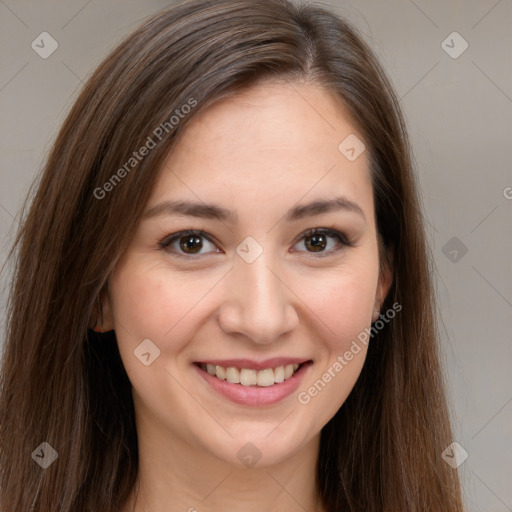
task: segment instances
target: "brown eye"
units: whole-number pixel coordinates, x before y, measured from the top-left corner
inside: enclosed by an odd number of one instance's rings
[[[206,255],[204,248],[208,249],[208,245],[209,243],[212,247],[209,252],[219,252],[206,234],[200,231],[187,230],[185,231],[177,232],[167,237],[158,244],[167,251],[182,257],[198,255],[196,256],[201,256]]]
[[[304,238],[306,247],[311,249],[312,252],[320,252],[324,250],[327,245],[326,236],[320,233],[318,234],[309,235]]]
[[[341,250],[345,247],[349,247],[353,245],[344,234],[338,231],[324,228],[324,229],[315,228],[305,232],[300,240],[303,244],[308,254],[315,253],[320,257],[328,256]],[[331,244],[330,240],[334,240],[334,243]]]
[[[186,253],[196,254],[199,250],[200,251],[203,245],[202,241],[200,236],[194,235],[187,235],[179,239],[179,245],[182,250]]]

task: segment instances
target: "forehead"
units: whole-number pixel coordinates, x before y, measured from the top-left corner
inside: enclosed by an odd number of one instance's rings
[[[219,101],[195,117],[185,131],[182,141],[184,146],[194,146],[196,151],[210,153],[216,149],[232,151],[235,155],[241,148],[243,152],[267,150],[274,152],[286,152],[290,160],[294,154],[312,153],[323,150],[330,154],[333,150],[337,150],[337,140],[350,134],[356,134],[359,130],[351,120],[349,111],[337,97],[320,86],[271,81],[258,84]],[[204,149],[197,144],[197,139],[201,139]]]
[[[331,93],[317,85],[276,82],[268,82],[256,85],[216,103],[194,117],[182,134],[164,163],[151,203],[177,195],[212,200],[211,191],[232,201],[243,196],[248,200],[262,198],[278,200],[287,197],[296,201],[307,194],[313,199],[318,195],[337,195],[338,192],[366,205],[367,213],[372,213],[372,191],[366,151],[352,162],[339,149],[340,143],[350,136],[362,137],[343,104]]]

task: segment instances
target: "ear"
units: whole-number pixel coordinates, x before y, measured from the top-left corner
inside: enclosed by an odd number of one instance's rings
[[[95,309],[91,323],[89,327],[97,332],[105,332],[113,330],[114,326],[112,313],[111,302],[109,294],[108,285],[106,285],[100,293]]]
[[[392,247],[382,249],[383,257],[380,263],[379,279],[377,286],[372,318],[372,322],[376,322],[380,315],[382,305],[386,298],[394,278],[393,271],[394,252]]]

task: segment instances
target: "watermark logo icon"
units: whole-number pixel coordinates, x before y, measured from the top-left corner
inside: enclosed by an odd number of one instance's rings
[[[444,461],[454,469],[457,469],[469,456],[467,451],[458,443],[454,441],[442,452],[442,457]]]
[[[258,448],[252,443],[248,442],[237,452],[237,457],[246,467],[251,468],[256,465],[257,462],[262,458],[262,454]]]
[[[444,51],[453,59],[459,58],[467,49],[469,45],[468,42],[457,32],[455,31],[451,33],[442,41],[441,46]]]
[[[136,348],[134,351],[134,355],[146,366],[150,366],[160,355],[160,349],[149,339],[144,339]]]
[[[366,149],[364,143],[354,134],[350,134],[339,144],[338,149],[348,160],[352,162],[356,160]]]
[[[43,469],[47,469],[58,457],[58,453],[51,445],[46,442],[42,442],[31,454],[32,459],[40,465]]]
[[[247,237],[237,246],[236,251],[239,256],[247,263],[251,263],[255,261],[263,252],[263,248],[252,236]]]
[[[454,263],[456,263],[461,260],[468,251],[467,247],[459,238],[454,236],[442,247],[442,252],[448,259]]]
[[[58,47],[58,42],[47,32],[42,32],[32,41],[31,46],[32,48],[41,58],[46,59],[52,55]]]

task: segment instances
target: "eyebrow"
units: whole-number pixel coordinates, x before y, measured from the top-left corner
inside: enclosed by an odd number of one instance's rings
[[[151,208],[144,214],[143,218],[150,218],[161,215],[182,215],[215,220],[236,224],[238,220],[238,216],[236,212],[224,208],[216,205],[203,203],[180,200],[169,200],[160,203]],[[337,198],[326,200],[318,200],[302,205],[295,206],[288,211],[285,216],[285,220],[289,222],[295,221],[307,217],[339,211],[343,211],[355,213],[361,216],[365,221],[366,218],[362,208],[356,203],[344,197],[335,197]]]

